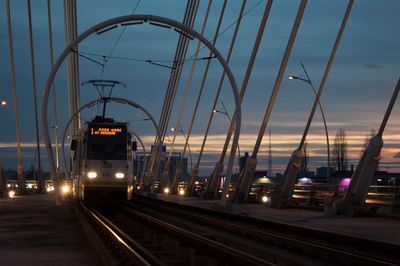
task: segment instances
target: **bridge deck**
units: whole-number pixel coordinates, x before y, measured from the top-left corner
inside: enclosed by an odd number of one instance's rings
[[[31,195],[0,199],[0,265],[101,265],[94,252],[86,241],[78,223],[74,219],[62,221],[49,218],[49,210],[53,200],[52,195]]]
[[[400,219],[396,218],[368,217],[361,217],[333,216],[329,217],[324,215],[323,212],[300,209],[277,209],[271,208],[258,204],[240,204],[230,203],[226,210],[231,212],[262,219],[287,223],[310,228],[364,238],[383,241],[400,245]],[[197,198],[191,198],[174,195],[167,195],[163,194],[158,196],[159,199],[205,208],[215,208],[218,204],[218,200],[204,200]]]

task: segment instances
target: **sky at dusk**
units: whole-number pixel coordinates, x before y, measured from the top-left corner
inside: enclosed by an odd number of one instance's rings
[[[321,98],[329,131],[330,142],[333,143],[337,131],[342,128],[346,131],[349,161],[356,166],[367,135],[373,130],[377,132],[400,73],[400,29],[397,24],[400,11],[400,0],[356,0],[354,4],[324,91]],[[318,88],[348,2],[344,0],[309,0],[281,85],[268,126],[271,131],[273,172],[283,172],[291,153],[298,145],[314,100],[314,95],[308,83],[297,80],[288,80],[287,75],[295,75],[306,78],[299,63],[303,62],[314,85]],[[124,82],[128,86],[114,89],[113,96],[130,99],[145,107],[158,122],[171,69],[146,63],[142,60],[162,61],[167,66],[172,65],[179,34],[171,30],[144,24],[127,27],[103,70],[103,78]],[[300,2],[296,0],[274,0],[242,107],[243,116],[239,146],[242,153],[252,151],[279,68]],[[35,132],[27,6],[27,0],[11,0],[11,14],[23,162],[25,169],[32,165],[35,155]],[[131,14],[137,4],[136,14],[152,14],[182,21],[187,1],[179,0],[129,0],[108,1],[104,0],[77,0],[78,34],[104,20],[119,16]],[[6,0],[0,0],[0,98],[7,100],[8,104],[0,109],[0,158],[5,168],[16,169],[17,154],[7,27]],[[258,29],[266,4],[265,0],[248,0],[230,65],[240,89]],[[44,85],[50,70],[47,0],[32,0],[32,12],[39,107]],[[190,142],[193,159],[196,161],[223,67],[214,58],[211,64]],[[384,144],[380,169],[400,172],[400,109],[397,101],[383,136]],[[201,165],[201,174],[208,174],[221,153],[229,124],[226,116],[216,113]],[[321,115],[318,109],[307,138],[310,170],[326,165],[326,140]],[[103,57],[109,54],[123,28],[119,27],[100,35],[93,34],[79,45],[79,52],[95,61],[103,62]],[[110,104],[109,115],[125,122],[150,146],[154,140],[154,129],[149,121],[141,121],[145,115],[126,106]],[[242,1],[228,1],[216,47],[226,57],[234,29],[232,25],[237,19]],[[63,6],[63,0],[51,1],[51,10],[55,59],[65,48]],[[55,83],[57,97],[59,126],[61,132],[68,120],[66,67],[64,63],[57,75]],[[206,64],[206,60],[198,60],[189,92],[189,98],[182,123],[183,130],[187,131]],[[184,67],[169,126],[174,128],[193,60],[187,60]],[[85,58],[79,57],[80,81],[100,78],[102,67]],[[213,38],[223,1],[213,1],[209,19],[204,35],[209,41]],[[231,115],[235,112],[231,87],[225,82],[222,90],[221,99]],[[258,169],[266,169],[268,157],[268,134],[267,130],[259,154]],[[86,85],[81,87],[81,104],[99,97],[95,89]],[[197,32],[201,29],[208,2],[204,0],[200,4],[194,27]],[[83,111],[82,117],[88,121],[100,112],[98,106]],[[191,57],[195,52],[197,41],[192,40],[186,58]],[[185,139],[178,134],[176,150],[181,150]],[[203,48],[198,57],[207,57],[210,51]],[[42,150],[43,165],[47,165],[44,147]],[[53,114],[49,113],[50,123],[54,122]],[[220,102],[217,109],[223,109]]]

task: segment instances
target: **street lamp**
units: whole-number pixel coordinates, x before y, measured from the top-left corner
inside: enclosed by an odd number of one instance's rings
[[[223,102],[221,101],[223,100],[220,100],[223,110],[214,109],[213,112],[215,113],[219,113],[225,115],[228,119],[231,124],[232,122],[231,118]],[[238,143],[238,155],[240,159],[240,148]]]
[[[2,99],[0,103],[1,107],[2,106],[8,105],[7,104],[6,100]]]
[[[329,184],[330,178],[330,151],[329,138],[327,126],[325,117],[323,109],[321,104],[319,100],[318,103],[321,113],[323,119],[326,137],[327,149],[327,184]],[[317,97],[317,93],[309,76],[308,73],[305,68],[303,63],[301,61],[301,65],[304,72],[307,78],[306,79],[295,76],[289,76],[288,79],[291,80],[299,80],[308,83],[311,87],[315,96]]]
[[[185,139],[185,141],[187,141],[187,137],[182,128],[181,127],[180,125],[179,129],[173,128],[171,128],[171,131],[176,131],[182,134],[182,135]],[[193,168],[192,161],[192,155],[189,143],[188,142],[188,147],[190,158],[191,169]]]

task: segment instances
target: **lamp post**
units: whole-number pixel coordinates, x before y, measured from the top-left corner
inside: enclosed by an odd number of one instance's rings
[[[221,101],[220,101],[223,108],[223,112],[222,110],[214,109],[213,112],[215,113],[219,113],[225,115],[228,119],[231,124],[232,122],[232,120],[224,104],[221,99]],[[238,152],[239,160],[241,155],[240,151],[239,142],[238,145]]]
[[[328,131],[325,117],[323,109],[321,104],[319,100],[318,103],[321,113],[323,119],[326,137],[327,149],[327,184],[329,184],[330,178],[330,148]],[[307,78],[306,79],[295,76],[289,76],[288,79],[293,80],[299,80],[308,83],[312,89],[315,96],[317,97],[317,93],[309,76],[308,73],[305,68],[303,63],[301,63],[302,68]]]
[[[182,134],[182,135],[185,139],[186,142],[187,140],[187,139],[186,135],[183,130],[181,126],[180,125],[179,129],[173,128],[171,128],[171,131],[176,131]],[[188,147],[190,159],[191,169],[193,168],[192,155],[189,143],[188,146]]]

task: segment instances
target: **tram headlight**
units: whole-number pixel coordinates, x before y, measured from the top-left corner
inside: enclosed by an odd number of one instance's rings
[[[97,173],[93,171],[89,172],[88,172],[87,176],[89,179],[93,179],[97,177]]]
[[[115,175],[115,176],[117,179],[121,179],[124,178],[124,173],[120,172],[117,172]]]
[[[70,191],[70,186],[67,184],[66,184],[62,186],[62,191],[64,194],[68,194]]]
[[[12,198],[15,196],[15,191],[11,190],[8,192],[9,197]]]
[[[261,199],[262,203],[269,203],[270,199],[268,196],[263,196]]]

